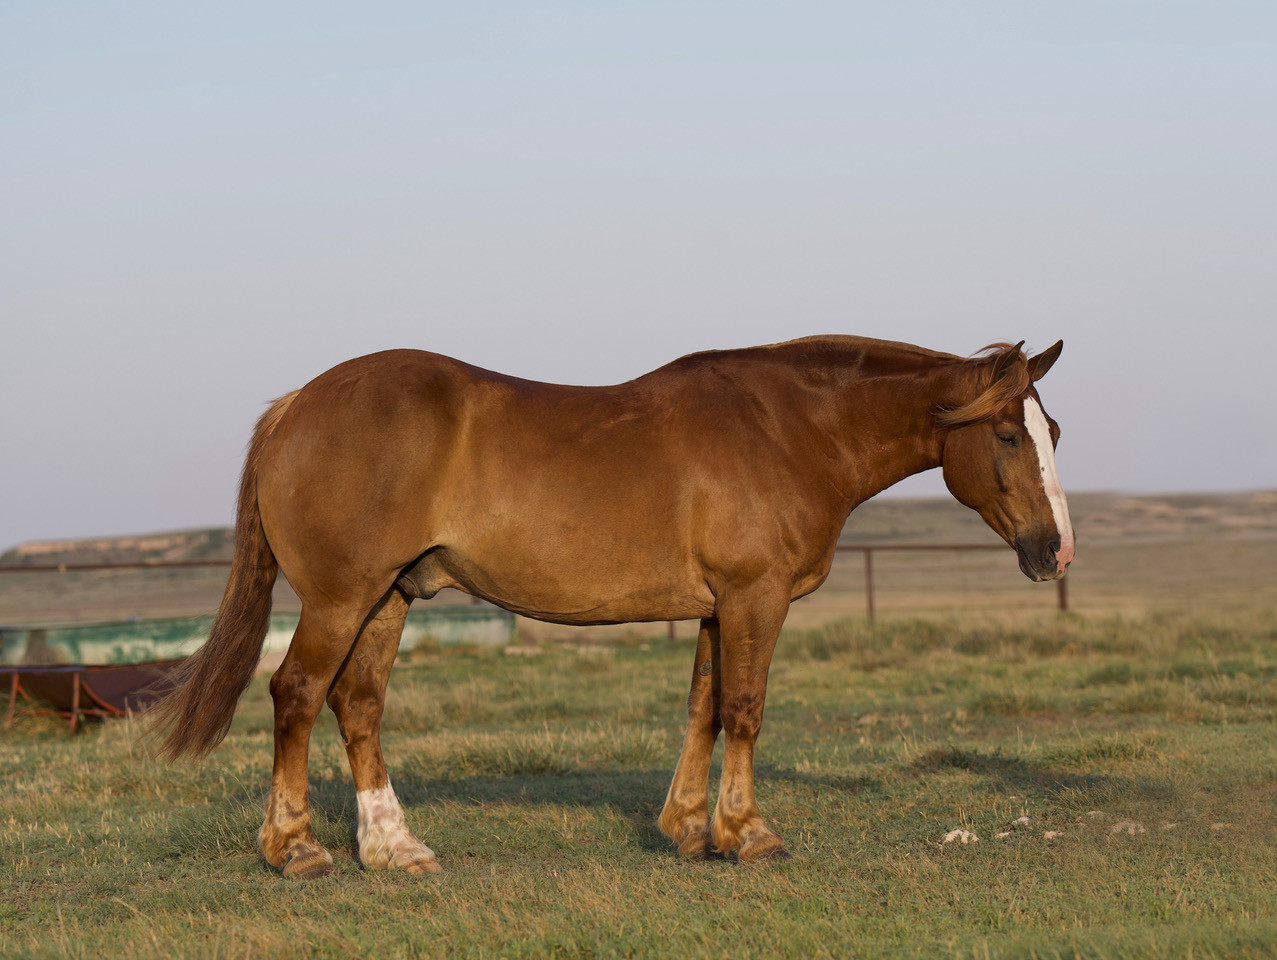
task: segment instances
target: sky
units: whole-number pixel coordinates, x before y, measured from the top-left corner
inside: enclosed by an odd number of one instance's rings
[[[783,2],[223,4],[2,2],[0,20],[0,549],[21,542],[230,524],[246,439],[264,404],[347,358],[391,347],[421,347],[524,378],[587,384],[624,381],[688,352],[839,332],[906,341],[966,356],[994,340],[1024,341],[1035,352],[1063,337],[1064,355],[1038,389],[1063,431],[1057,458],[1065,490],[1195,491],[1277,488],[1277,310],[1277,9],[1267,2]],[[934,470],[892,490],[920,496],[944,492]]]

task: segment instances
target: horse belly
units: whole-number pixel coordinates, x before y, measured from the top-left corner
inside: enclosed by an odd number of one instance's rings
[[[439,566],[458,587],[519,614],[544,621],[578,625],[690,619],[713,615],[714,599],[691,556],[679,556],[675,550],[655,551],[617,549],[604,538],[601,544],[586,545],[543,540],[524,546],[509,543],[484,545],[477,543],[440,551]]]

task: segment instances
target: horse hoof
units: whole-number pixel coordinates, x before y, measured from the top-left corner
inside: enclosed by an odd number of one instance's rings
[[[283,876],[303,880],[315,880],[333,874],[335,870],[330,857],[317,854],[290,859],[283,867]]]
[[[766,830],[742,843],[737,852],[737,863],[760,863],[766,861],[781,861],[793,859],[792,855],[784,845],[781,837],[770,830]]]
[[[709,858],[709,846],[707,832],[703,830],[691,831],[678,846],[677,851],[680,857],[686,859],[704,860]]]
[[[793,855],[783,846],[756,852],[745,850],[738,851],[737,862],[747,864],[763,863],[770,861],[785,861],[793,859]]]
[[[386,869],[395,870],[402,870],[415,875],[431,873],[441,873],[442,869],[431,849],[405,831],[405,836],[398,838],[393,846],[378,846],[360,850],[360,859],[365,869],[374,870]]]
[[[770,850],[766,851],[756,856],[752,862],[779,861],[786,861],[794,859],[793,855],[783,845]]]
[[[403,868],[410,874],[416,875],[435,874],[442,873],[442,868],[436,861],[429,861],[410,864]]]
[[[393,868],[403,869],[410,874],[418,875],[442,873],[442,868],[435,858],[431,857],[417,859],[402,863],[392,863]]]

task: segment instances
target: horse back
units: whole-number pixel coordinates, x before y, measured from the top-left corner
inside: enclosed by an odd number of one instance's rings
[[[810,441],[812,419],[797,408],[784,379],[673,365],[625,384],[596,387],[560,386],[511,378],[422,351],[391,351],[344,363],[305,386],[277,429],[262,464],[259,485],[268,537],[284,541],[281,567],[311,564],[326,551],[339,558],[331,566],[371,565],[382,576],[413,564],[421,593],[456,585],[533,617],[583,623],[702,616],[712,611],[715,577],[751,577],[776,568],[810,566],[841,523],[811,477],[820,457]]]

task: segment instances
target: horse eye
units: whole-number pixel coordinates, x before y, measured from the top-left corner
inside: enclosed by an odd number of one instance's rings
[[[1015,434],[1004,434],[1000,433],[998,436],[999,441],[1003,444],[1012,447],[1017,447],[1019,444],[1019,437]]]

